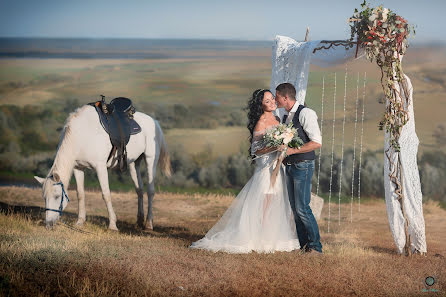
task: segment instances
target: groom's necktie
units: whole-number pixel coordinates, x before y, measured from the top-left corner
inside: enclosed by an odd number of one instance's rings
[[[283,116],[282,123],[285,123],[287,119],[288,115],[289,114],[286,114]]]

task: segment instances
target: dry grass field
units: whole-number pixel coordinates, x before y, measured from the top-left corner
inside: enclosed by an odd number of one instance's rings
[[[107,232],[107,214],[99,192],[87,192],[87,222],[83,229],[90,234],[83,234],[72,230],[60,223],[51,231],[44,229],[41,210],[44,206],[40,190],[14,187],[1,187],[0,192],[0,296],[251,296],[446,296],[446,211],[431,202],[424,204],[428,253],[427,257],[419,256],[407,257],[396,254],[388,225],[384,201],[380,200],[369,200],[362,202],[360,213],[356,201],[353,205],[353,223],[350,223],[350,204],[341,204],[341,220],[337,221],[338,205],[331,204],[330,234],[327,230],[328,206],[324,207],[322,217],[319,222],[324,252],[322,256],[302,255],[296,252],[284,253],[235,255],[187,249],[191,242],[201,238],[222,214],[232,200],[232,196],[157,194],[154,203],[155,229],[150,232],[142,232],[135,227],[136,215],[136,195],[132,193],[112,193],[113,201],[118,220],[119,232]],[[75,191],[68,191],[71,200],[62,220],[71,224],[75,222],[77,207]],[[424,286],[424,279],[429,276],[435,276],[436,283],[431,287]]]

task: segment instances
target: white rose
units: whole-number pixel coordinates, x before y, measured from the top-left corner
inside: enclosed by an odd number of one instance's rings
[[[369,17],[369,21],[373,22],[374,20],[378,18],[378,13],[377,9],[373,9],[372,13]]]
[[[286,133],[283,141],[285,143],[283,144],[288,144],[293,138],[293,134],[291,133]]]
[[[384,8],[382,15],[382,21],[385,22],[387,21],[387,19],[389,11],[387,8]]]

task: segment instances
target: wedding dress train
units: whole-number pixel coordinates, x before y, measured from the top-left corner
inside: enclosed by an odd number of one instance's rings
[[[232,253],[248,253],[252,251],[264,253],[270,253],[276,251],[289,251],[300,248],[296,233],[294,220],[287,193],[285,177],[283,167],[279,172],[274,187],[270,189],[270,177],[279,153],[275,152],[259,156],[255,163],[255,170],[253,175],[240,192],[218,222],[208,231],[204,238],[192,243],[191,248],[204,249],[216,252],[221,251]],[[254,141],[251,149],[252,154],[262,147],[261,141]],[[256,134],[257,138],[262,135]]]

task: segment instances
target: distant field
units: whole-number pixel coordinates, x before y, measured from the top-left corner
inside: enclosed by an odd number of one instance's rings
[[[196,153],[205,151],[210,147],[214,157],[236,153],[245,147],[246,147],[246,154],[249,144],[248,140],[249,134],[247,128],[243,127],[220,127],[216,129],[168,129],[166,138],[169,145],[175,149],[179,143],[188,153]]]
[[[212,56],[212,51],[200,51],[200,57],[190,57],[166,59],[117,60],[107,59],[0,59],[0,104],[14,104],[22,106],[28,104],[42,104],[46,102],[62,102],[69,99],[76,99],[83,104],[98,99],[101,93],[109,97],[126,96],[133,99],[138,109],[153,115],[156,106],[182,103],[192,109],[197,107],[210,106],[228,114],[233,111],[240,111],[246,104],[247,100],[254,89],[268,87],[271,73],[271,54],[269,50],[260,50],[252,51],[242,48],[234,51],[225,51],[221,57]],[[324,149],[330,150],[333,124],[333,100],[336,98],[335,151],[341,151],[344,86],[344,75],[347,68],[347,82],[345,139],[346,147],[352,147],[354,136],[355,100],[357,89],[357,76],[360,72],[359,94],[362,99],[362,81],[364,72],[367,72],[365,119],[364,126],[364,149],[382,149],[384,139],[382,131],[378,131],[377,126],[385,107],[377,102],[382,96],[377,66],[362,59],[345,65],[324,69],[313,67],[310,76],[307,95],[307,104],[321,116],[322,77],[325,79],[324,122],[323,128]],[[415,116],[417,133],[420,140],[420,151],[446,148],[437,146],[432,134],[439,124],[446,121],[444,115],[446,108],[446,56],[443,48],[412,48],[404,61],[405,71],[412,80],[414,87]],[[243,128],[219,128],[215,130],[181,130],[175,129],[166,132],[169,146],[180,144],[189,152],[196,152],[196,148],[209,144],[217,154],[230,154],[237,151],[246,138]],[[334,75],[335,71],[337,75],[337,88],[335,97],[334,90]]]
[[[111,98],[119,96],[125,96],[131,98],[137,103],[155,103],[170,104],[178,102],[185,103],[190,105],[219,103],[224,107],[231,107],[240,106],[240,101],[245,101],[249,95],[255,88],[268,86],[269,82],[268,75],[261,71],[270,68],[268,59],[259,65],[259,58],[209,59],[197,59],[144,60],[74,60],[52,59],[0,60],[0,104],[6,104],[11,103],[20,105],[31,104],[38,104],[51,99],[78,98],[82,104],[96,99],[101,93]],[[259,74],[257,68],[262,69]]]

